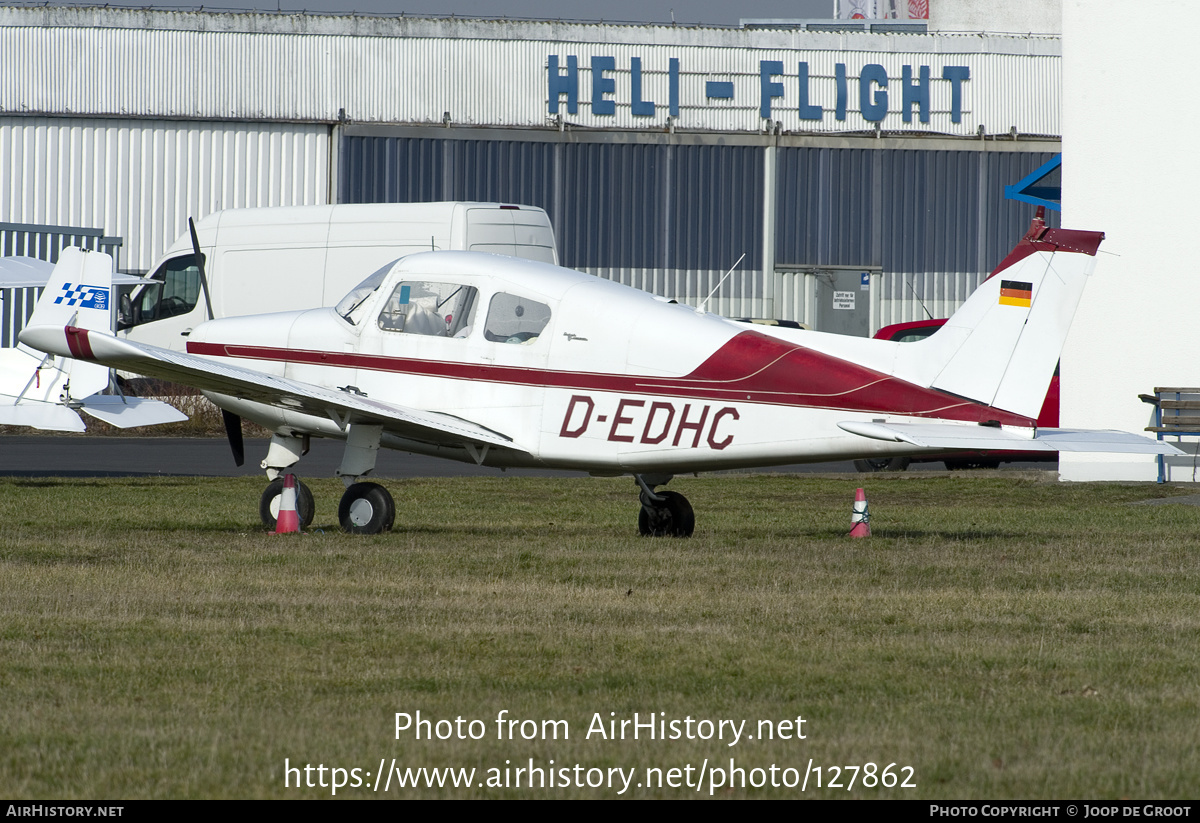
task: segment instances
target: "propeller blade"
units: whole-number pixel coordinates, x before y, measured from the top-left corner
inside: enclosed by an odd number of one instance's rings
[[[241,418],[237,415],[223,409],[222,413],[224,425],[234,458],[236,466],[241,467],[244,463],[244,443],[241,424]]]
[[[198,236],[193,219],[189,216],[188,223],[194,251],[196,257],[199,276],[209,320],[215,318],[211,302],[210,291],[206,275],[205,265],[206,259],[201,250]]]

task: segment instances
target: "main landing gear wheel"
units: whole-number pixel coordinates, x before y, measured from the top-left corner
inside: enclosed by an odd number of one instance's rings
[[[260,500],[260,517],[264,525],[271,531],[275,530],[285,482],[284,477],[280,476],[269,483]],[[296,499],[297,513],[301,528],[306,528],[310,526],[314,518],[315,512],[315,501],[310,489],[297,478]]]
[[[396,511],[393,498],[385,488],[375,483],[362,482],[351,485],[344,494],[339,505],[339,521],[345,531],[358,534],[375,534],[391,530],[394,523]]]
[[[907,457],[895,457],[893,458],[871,458],[855,460],[853,462],[856,472],[905,471],[912,460]]]
[[[643,504],[638,517],[639,532],[642,536],[665,537],[691,537],[694,531],[695,521],[693,509],[686,497],[674,491],[657,492],[660,501],[650,500],[643,495]]]

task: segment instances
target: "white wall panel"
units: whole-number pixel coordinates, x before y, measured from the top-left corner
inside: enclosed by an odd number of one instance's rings
[[[1070,39],[1064,105],[1063,223],[1073,228],[1105,231],[1094,271],[1082,296],[1061,360],[1061,425],[1140,432],[1151,423],[1153,408],[1138,397],[1159,387],[1200,387],[1200,328],[1195,311],[1200,302],[1200,279],[1194,275],[1200,209],[1195,195],[1200,183],[1200,165],[1196,160],[1196,135],[1200,127],[1200,109],[1185,102],[1177,80],[1192,72],[1195,36],[1190,26],[1165,22],[1177,7],[1164,0],[1139,3],[1136,15],[1124,15],[1126,7],[1115,0],[1064,0],[1063,33]],[[1156,460],[1148,455],[1062,453],[1059,470],[1063,480],[1148,481],[1157,478]],[[1194,482],[1197,460],[1195,437],[1181,442],[1188,455],[1168,459],[1168,481]]]
[[[249,30],[233,30],[255,15],[142,13],[106,10],[53,15],[49,26],[41,9],[6,9],[0,13],[0,113],[169,118],[336,122],[343,116],[356,123],[439,124],[447,112],[454,125],[536,127],[550,126],[548,59],[556,55],[563,74],[570,56],[577,58],[578,109],[569,114],[564,96],[558,109],[567,124],[588,128],[661,129],[668,125],[671,60],[678,60],[679,114],[675,126],[680,129],[756,132],[780,122],[783,130],[824,133],[874,130],[973,135],[981,125],[988,133],[1059,134],[1060,43],[1053,37],[850,34],[719,29],[673,30],[665,27],[526,24],[442,21],[438,26],[383,19],[375,30],[396,36],[361,35],[351,19],[289,31],[287,24],[322,18],[282,15]],[[930,68],[930,122],[902,120],[902,67]],[[887,93],[887,115],[877,122],[866,119],[860,111],[859,71],[870,63],[886,68]],[[612,115],[594,113],[592,57],[613,57]],[[772,101],[770,118],[763,119],[761,61],[780,61],[782,96]],[[642,60],[642,100],[656,103],[653,116],[633,116],[632,58]],[[941,75],[946,66],[967,67],[959,118],[951,117],[951,82]],[[808,102],[826,110],[821,120],[801,119],[799,63],[809,64]],[[709,82],[732,84],[733,98],[708,97]],[[834,114],[840,87],[845,89],[846,113],[840,121]],[[845,68],[845,83],[836,81],[839,63]],[[193,29],[161,27],[189,21]]]
[[[222,208],[328,204],[330,181],[330,128],[317,125],[27,117],[0,117],[0,221],[90,227],[124,237],[124,265],[131,269],[148,269],[171,242],[186,230],[188,216],[200,217]]]

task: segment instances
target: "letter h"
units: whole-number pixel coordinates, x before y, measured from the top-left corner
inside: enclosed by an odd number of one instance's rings
[[[567,94],[567,109],[569,114],[576,114],[578,107],[578,58],[574,55],[567,56],[567,69],[565,74],[559,73],[559,60],[558,55],[549,55],[548,62],[548,109],[550,114],[557,114],[559,110],[559,97],[563,94]]]

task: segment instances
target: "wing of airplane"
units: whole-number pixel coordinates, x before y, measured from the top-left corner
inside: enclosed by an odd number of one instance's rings
[[[15,288],[40,287],[45,286],[54,267],[53,263],[36,258],[24,256],[7,256],[0,259],[0,289]]]
[[[941,422],[917,423],[895,423],[847,421],[837,424],[842,430],[867,438],[884,441],[905,443],[924,448],[978,451],[1002,450],[1037,451],[1061,451],[1160,454],[1184,454],[1169,443],[1126,432],[1111,430],[1038,429],[1016,429],[976,424]]]
[[[55,267],[54,263],[37,258],[25,256],[0,257],[0,289],[17,288],[41,288],[46,286]],[[136,285],[154,282],[151,278],[113,272],[111,276],[111,283],[119,285]]]
[[[145,375],[183,383],[207,391],[239,398],[278,408],[330,419],[345,431],[353,422],[380,426],[400,436],[428,442],[510,447],[514,445],[511,438],[458,417],[375,400],[350,390],[338,391],[192,355],[134,342],[96,331],[67,326],[29,326],[19,334],[22,342],[40,350]]]

